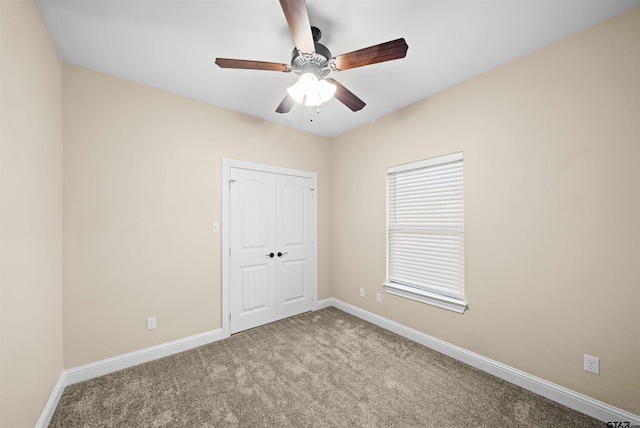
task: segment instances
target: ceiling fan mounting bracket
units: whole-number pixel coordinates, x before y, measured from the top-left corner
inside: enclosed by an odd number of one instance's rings
[[[321,30],[317,27],[313,26],[311,26],[311,29],[313,41],[317,43],[321,39],[322,35],[322,34]]]

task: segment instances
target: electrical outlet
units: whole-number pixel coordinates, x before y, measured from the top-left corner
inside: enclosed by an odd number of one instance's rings
[[[147,320],[147,330],[151,330],[156,328],[156,318],[155,316],[153,317],[148,317]]]
[[[363,298],[365,297],[365,292],[364,288],[360,288],[359,293],[360,297]]]
[[[599,358],[585,354],[584,355],[584,369],[585,371],[599,375]]]
[[[381,293],[376,293],[376,301],[377,303],[381,303],[382,299],[381,298]]]

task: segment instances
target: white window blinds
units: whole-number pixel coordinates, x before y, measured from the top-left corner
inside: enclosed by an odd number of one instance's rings
[[[420,295],[435,294],[437,300],[441,295],[444,300],[454,299],[464,303],[464,228],[463,153],[454,154],[395,167],[388,169],[388,280],[386,285],[412,293],[414,289]]]

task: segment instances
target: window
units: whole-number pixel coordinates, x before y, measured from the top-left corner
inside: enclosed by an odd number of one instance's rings
[[[464,299],[464,222],[463,153],[457,153],[394,167],[387,168],[388,190],[388,207],[387,218],[388,230],[387,281],[383,284],[387,292],[461,313],[465,311],[467,305]]]

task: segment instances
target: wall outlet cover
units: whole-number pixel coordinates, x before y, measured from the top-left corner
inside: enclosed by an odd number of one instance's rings
[[[156,318],[155,316],[153,317],[148,317],[147,320],[147,330],[151,330],[156,328]]]
[[[600,375],[599,374],[599,358],[585,354],[584,355],[584,370],[591,373]]]

